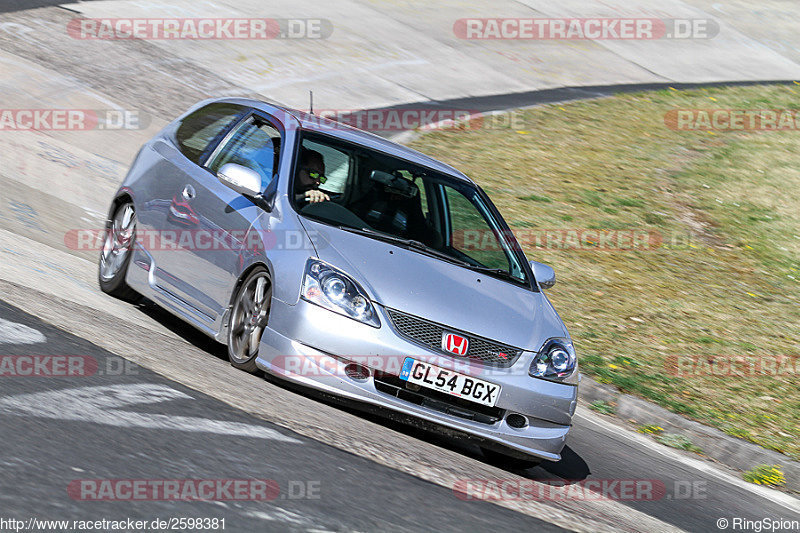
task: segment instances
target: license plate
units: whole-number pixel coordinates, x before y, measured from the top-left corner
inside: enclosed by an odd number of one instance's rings
[[[410,358],[405,358],[400,376],[402,380],[467,400],[491,407],[495,405],[501,390],[501,386],[495,384]]]

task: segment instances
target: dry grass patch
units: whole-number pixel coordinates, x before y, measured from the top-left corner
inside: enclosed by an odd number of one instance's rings
[[[413,147],[462,169],[487,191],[517,234],[542,237],[547,230],[630,229],[649,232],[664,239],[660,246],[644,249],[563,248],[550,239],[546,248],[532,244],[525,249],[528,257],[554,265],[560,282],[548,293],[574,336],[583,372],[727,432],[800,459],[800,387],[797,375],[783,369],[780,375],[755,376],[677,375],[671,371],[677,358],[708,356],[737,357],[752,360],[800,354],[800,131],[758,133],[673,131],[665,126],[664,115],[672,109],[701,108],[771,109],[796,107],[800,87],[754,86],[620,95],[598,100],[540,107],[521,112],[522,129],[468,129],[430,132],[413,143]]]

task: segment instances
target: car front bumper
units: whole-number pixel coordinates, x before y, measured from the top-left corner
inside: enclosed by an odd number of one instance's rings
[[[396,332],[382,307],[375,305],[381,321],[381,328],[374,328],[302,300],[292,306],[274,298],[268,327],[264,331],[256,364],[264,371],[296,383],[346,399],[396,411],[514,451],[558,462],[577,402],[577,387],[530,377],[527,371],[534,353],[526,352],[509,368],[491,368],[457,360],[411,343]],[[404,358],[415,356],[433,364],[500,385],[502,389],[495,406],[500,418],[492,423],[484,423],[448,413],[440,409],[416,404],[377,389],[374,371],[366,378],[348,376],[345,368],[352,360],[376,370],[394,374]],[[528,421],[524,427],[511,427],[506,417],[512,413],[524,416]]]

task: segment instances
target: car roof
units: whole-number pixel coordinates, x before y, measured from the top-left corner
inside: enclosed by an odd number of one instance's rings
[[[306,131],[323,133],[330,136],[382,152],[429,168],[475,185],[473,181],[460,171],[449,165],[410,148],[404,146],[369,132],[330,119],[305,112],[254,99],[244,98],[222,98],[205,101],[204,104],[213,103],[231,103],[245,106],[260,110],[271,115],[278,115],[286,127],[288,121],[295,121],[294,126]]]

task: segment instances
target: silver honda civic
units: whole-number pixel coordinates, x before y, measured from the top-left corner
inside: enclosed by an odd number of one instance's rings
[[[142,147],[110,207],[100,258],[99,283],[104,292],[128,300],[145,296],[228,347],[231,365],[249,372],[263,371],[386,415],[399,412],[424,426],[474,441],[491,460],[516,468],[529,467],[543,460],[559,461],[576,406],[578,373],[575,351],[566,328],[543,291],[556,283],[552,268],[526,258],[501,215],[481,188],[454,168],[380,137],[313,115],[246,99],[218,99],[201,102],[170,124]]]

